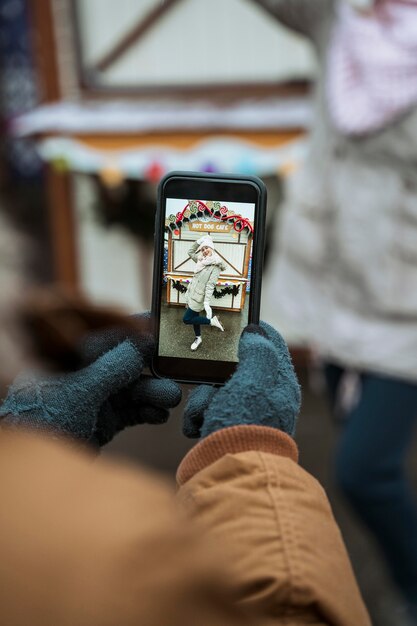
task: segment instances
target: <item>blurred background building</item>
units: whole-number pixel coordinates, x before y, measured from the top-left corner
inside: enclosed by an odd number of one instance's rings
[[[150,266],[156,184],[165,172],[174,169],[255,174],[267,179],[270,189],[270,217],[272,221],[280,189],[279,176],[292,170],[303,153],[302,135],[310,116],[307,89],[315,67],[309,44],[274,22],[253,1],[207,2],[203,0],[158,2],[154,0],[131,2],[50,0],[29,3],[28,9],[34,30],[37,101],[30,102],[30,112],[14,121],[13,130],[21,137],[31,137],[43,162],[48,195],[53,277],[69,285],[80,287],[96,301],[116,301],[134,311],[150,306]]]
[[[311,114],[309,88],[317,70],[311,45],[273,20],[251,0],[0,0],[0,101],[3,126],[0,167],[1,187],[7,212],[32,243],[28,270],[34,283],[46,284],[56,282],[81,291],[96,303],[114,303],[134,312],[150,307],[154,218],[157,183],[166,171],[177,169],[259,175],[268,185],[268,247],[274,246],[276,223],[285,178],[297,169],[303,158]],[[302,464],[326,487],[348,545],[363,593],[377,626],[401,623],[396,611],[396,599],[381,562],[362,527],[358,526],[333,488],[332,455],[340,426],[331,419],[318,382],[307,366],[304,348],[295,337],[287,335],[303,382],[304,400],[298,435]],[[169,423],[159,428],[140,427],[121,434],[105,451],[144,462],[171,474],[189,445],[180,434],[181,405]],[[270,311],[263,309],[262,318],[270,320]]]

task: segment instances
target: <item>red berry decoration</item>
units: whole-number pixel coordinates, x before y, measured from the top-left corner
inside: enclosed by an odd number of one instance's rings
[[[179,235],[180,234],[180,230],[179,229],[175,229],[174,232],[175,235]]]
[[[160,163],[156,162],[154,162],[150,164],[145,173],[145,175],[146,179],[152,182],[159,182],[159,181],[162,177],[164,173],[164,170]]]

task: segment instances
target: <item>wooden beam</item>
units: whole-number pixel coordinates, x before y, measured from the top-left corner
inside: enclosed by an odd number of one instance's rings
[[[165,0],[165,3],[160,3],[145,16],[138,21],[128,33],[127,33],[116,43],[114,47],[105,54],[92,68],[93,72],[102,72],[106,70],[112,65],[139,39],[145,35],[148,31],[152,29],[156,22],[181,0]]]
[[[47,165],[45,176],[49,217],[49,225],[53,258],[53,271],[56,281],[66,286],[73,288],[78,287],[78,267],[76,251],[73,200],[71,190],[70,173],[57,173],[51,167]],[[52,102],[58,100],[62,97],[58,67],[57,54],[52,7],[52,0],[29,0],[29,8],[33,29],[33,41],[36,69],[41,87],[41,101],[46,102]]]
[[[73,205],[73,200],[71,190],[71,181],[69,173],[57,173],[51,167],[47,167],[46,172],[47,189],[48,193],[49,217],[54,264],[54,271],[57,282],[75,289],[78,285],[78,268]]]
[[[52,0],[29,0],[29,9],[32,26],[32,36],[36,69],[41,87],[41,100],[44,102],[52,102],[60,99],[62,95],[59,77],[56,42],[54,28],[52,6]]]
[[[263,83],[251,82],[191,84],[185,83],[150,85],[131,85],[127,84],[109,85],[100,83],[97,73],[91,72],[87,68],[80,73],[80,85],[84,96],[98,99],[121,98],[128,99],[164,97],[171,99],[208,99],[222,103],[241,100],[248,97],[257,98],[276,96],[276,97],[307,96],[311,90],[311,82],[307,80],[297,80],[282,82],[271,82]]]
[[[244,266],[243,277],[247,278],[248,274],[249,264],[252,246],[252,238],[250,237],[247,242],[246,247]],[[242,310],[244,307],[246,296],[246,284],[242,284]]]

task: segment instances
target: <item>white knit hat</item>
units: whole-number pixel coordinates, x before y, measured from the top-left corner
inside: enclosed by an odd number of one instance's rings
[[[212,239],[209,235],[203,237],[202,238],[199,245],[198,250],[202,250],[200,249],[205,246],[210,248],[214,250],[214,243]]]

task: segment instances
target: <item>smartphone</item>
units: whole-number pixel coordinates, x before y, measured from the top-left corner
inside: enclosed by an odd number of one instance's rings
[[[156,350],[151,369],[156,376],[172,378],[180,382],[222,384],[232,375],[238,362],[238,343],[243,328],[249,323],[259,323],[266,209],[266,187],[258,177],[174,171],[165,176],[159,184],[156,220],[152,310],[155,327]]]

